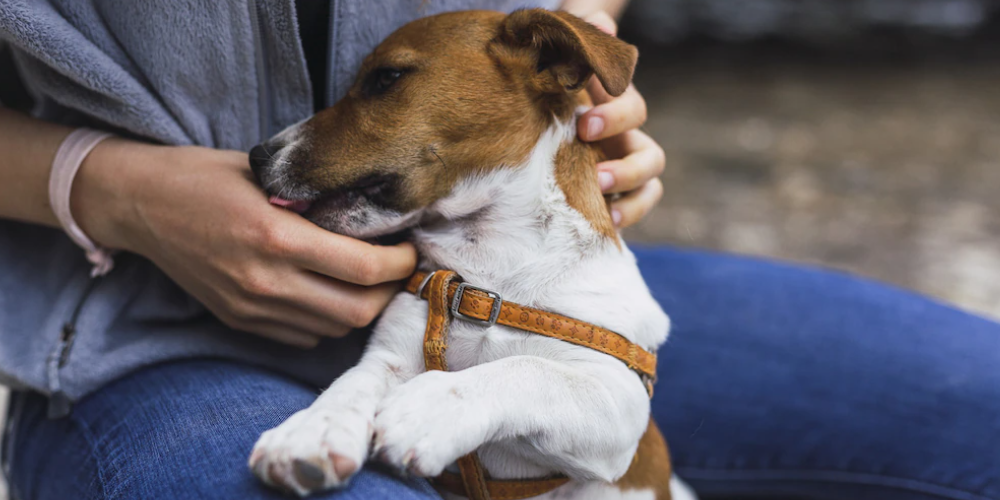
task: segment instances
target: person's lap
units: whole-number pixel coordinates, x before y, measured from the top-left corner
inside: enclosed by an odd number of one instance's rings
[[[48,421],[45,416],[45,399],[36,395],[20,396],[13,404],[23,406],[17,418],[11,465],[12,500],[46,499],[59,500],[123,499],[162,500],[192,499],[277,500],[289,497],[260,485],[246,465],[252,446],[260,434],[311,403],[319,392],[279,375],[250,366],[215,360],[197,360],[168,363],[144,369],[113,383],[77,404],[68,418]],[[367,468],[355,476],[344,491],[314,497],[345,499],[435,499],[440,498],[424,480],[398,478],[390,473]]]
[[[1000,498],[1000,481],[990,475],[1000,467],[1000,326],[908,293],[845,276],[727,256],[662,249],[635,251],[651,289],[675,323],[670,341],[661,349],[660,380],[652,409],[671,446],[677,471],[703,493],[714,497],[788,494],[812,498],[916,499],[921,498]],[[12,484],[17,500],[80,498],[166,498],[275,499],[284,497],[259,485],[246,467],[247,456],[258,435],[315,399],[316,390],[263,370],[222,361],[179,361],[142,370],[104,388],[78,404],[69,419],[45,420],[45,400],[38,396],[21,397],[22,412],[13,446]],[[425,481],[399,479],[380,470],[364,469],[347,490],[317,498],[437,498]]]
[[[1000,499],[1000,325],[907,292],[841,274],[728,256],[660,249],[636,251],[649,287],[673,320],[672,336],[660,350],[659,377],[652,409],[671,447],[676,472],[704,494],[745,498],[751,495],[849,499]]]

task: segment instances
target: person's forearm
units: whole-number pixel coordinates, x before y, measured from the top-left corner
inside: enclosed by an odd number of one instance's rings
[[[159,154],[169,148],[118,138],[108,138],[97,145],[84,160],[72,183],[70,206],[73,218],[92,241],[109,248],[127,249],[120,230],[130,215],[134,215],[133,199],[129,196],[135,188],[146,180],[141,168],[154,162]],[[12,219],[36,224],[60,227],[51,205],[48,190],[51,167],[58,148],[72,129],[40,120],[15,112],[0,108],[0,150],[5,151],[0,160],[0,219]]]
[[[576,15],[582,17],[597,11],[602,11],[606,12],[616,19],[620,17],[630,0],[565,0],[562,4],[561,8],[566,11]]]
[[[0,218],[12,219],[58,227],[59,223],[50,206],[48,194],[49,173],[55,153],[63,139],[70,133],[71,129],[32,118],[16,112],[0,108],[0,151],[4,151],[0,158]]]
[[[82,163],[73,183],[70,204],[74,220],[93,241],[107,248],[132,252],[147,258],[230,327],[302,347],[315,346],[322,337],[339,336],[370,322],[399,291],[396,282],[411,275],[417,259],[412,245],[378,246],[329,232],[294,213],[270,205],[265,195],[252,179],[247,153],[190,146],[166,146],[110,137],[96,146]],[[59,227],[47,198],[50,167],[59,146],[71,130],[0,109],[0,147],[5,151],[0,162],[0,217]]]

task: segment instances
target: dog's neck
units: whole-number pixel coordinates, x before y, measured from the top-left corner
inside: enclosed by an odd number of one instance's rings
[[[575,269],[578,264],[598,256],[621,252],[618,236],[614,231],[607,213],[585,216],[571,206],[563,186],[569,184],[557,174],[557,161],[581,161],[587,164],[564,165],[578,170],[583,177],[572,184],[589,188],[573,194],[576,198],[589,197],[590,206],[606,210],[603,198],[597,188],[594,155],[556,155],[564,147],[590,148],[582,144],[573,144],[576,134],[576,116],[565,122],[555,122],[543,133],[529,157],[521,166],[499,168],[461,180],[449,196],[437,202],[430,209],[431,221],[414,230],[414,239],[423,258],[422,269],[453,269],[469,282],[522,296],[521,300],[531,301],[535,292],[540,292],[537,280],[524,280],[526,274],[554,281]],[[526,281],[535,282],[530,291],[523,288]],[[607,216],[607,221],[594,219]]]
[[[449,196],[430,207],[431,220],[414,230],[414,239],[422,257],[421,270],[451,269],[471,284],[499,293],[506,301],[550,311],[605,327],[650,350],[664,341],[668,328],[667,319],[646,289],[632,255],[615,231],[596,180],[596,156],[587,144],[576,143],[576,118],[563,123],[555,123],[542,134],[528,159],[520,166],[495,169],[481,176],[462,181]],[[451,353],[448,363],[452,370],[461,370],[521,352],[505,343],[524,334],[505,337],[499,332],[454,320],[450,332]],[[566,470],[566,465],[536,464],[523,459],[516,443],[488,443],[477,451],[489,473],[497,478],[542,477]],[[562,343],[545,348],[567,353],[577,347]],[[569,145],[575,154],[558,154]],[[566,167],[572,167],[574,176],[568,179]],[[579,163],[571,165],[565,162],[576,159]]]

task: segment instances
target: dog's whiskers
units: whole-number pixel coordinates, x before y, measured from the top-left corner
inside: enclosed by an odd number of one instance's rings
[[[435,147],[430,145],[429,149],[432,154],[440,161],[445,168],[447,168],[447,165],[437,152]]]

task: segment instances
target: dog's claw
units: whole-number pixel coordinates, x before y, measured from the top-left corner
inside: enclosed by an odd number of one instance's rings
[[[371,454],[376,457],[380,456],[385,444],[384,438],[378,434],[375,434],[373,441],[373,444],[371,448]]]
[[[413,459],[415,455],[415,450],[409,450],[402,458],[401,464],[404,468],[408,468]]]
[[[260,461],[263,456],[263,452],[258,449],[254,449],[248,461],[251,468],[255,468]]]

